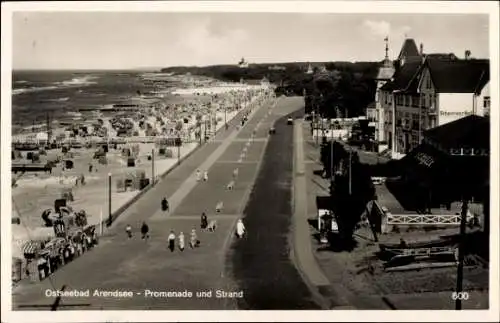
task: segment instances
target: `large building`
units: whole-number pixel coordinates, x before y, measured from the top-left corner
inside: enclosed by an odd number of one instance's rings
[[[481,59],[472,59],[468,50],[463,59],[459,59],[453,54],[423,54],[423,44],[418,51],[414,39],[406,39],[400,54],[395,63],[395,72],[391,80],[386,82],[377,91],[381,109],[377,120],[379,137],[379,141],[386,141],[391,151],[392,157],[399,159],[421,143],[423,131],[457,120],[471,114],[483,116],[489,114],[489,60]]]

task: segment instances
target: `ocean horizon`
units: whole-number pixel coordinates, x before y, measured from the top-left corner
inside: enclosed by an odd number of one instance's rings
[[[156,71],[138,70],[30,70],[12,70],[12,120],[13,132],[34,124],[45,124],[48,114],[52,120],[65,121],[72,119],[75,113],[82,109],[102,108],[107,105],[119,103],[138,95],[153,90],[152,86],[145,83],[141,76],[146,73],[154,73]]]

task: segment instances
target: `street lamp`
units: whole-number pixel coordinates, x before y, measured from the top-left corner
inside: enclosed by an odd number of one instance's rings
[[[176,147],[177,145],[177,150],[178,164],[180,164],[181,152],[182,141],[180,137],[177,137],[175,141]]]
[[[152,150],[151,154],[152,158],[152,183],[154,187],[155,181],[155,152],[153,147]]]
[[[224,117],[225,127],[226,131],[228,129],[227,118],[227,107],[228,106],[224,105]]]
[[[108,173],[108,226],[111,226],[112,222],[112,197],[112,174],[110,173]]]

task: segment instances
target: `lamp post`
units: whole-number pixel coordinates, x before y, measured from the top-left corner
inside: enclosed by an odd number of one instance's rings
[[[224,117],[225,127],[226,131],[228,129],[227,118],[227,107],[228,106],[224,105]]]
[[[152,153],[151,151],[152,157],[152,183],[154,186],[155,182],[155,152],[153,147],[152,149]]]
[[[181,152],[181,148],[182,142],[180,137],[177,137],[176,140],[177,152],[178,160],[178,164],[180,164]]]
[[[112,197],[112,174],[110,173],[108,173],[108,226],[111,226],[112,222]]]

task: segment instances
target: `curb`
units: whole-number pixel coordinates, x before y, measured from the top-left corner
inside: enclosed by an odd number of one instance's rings
[[[291,191],[292,205],[292,221],[291,225],[293,230],[289,240],[290,250],[290,258],[295,265],[301,277],[311,293],[311,297],[322,310],[330,310],[331,308],[329,299],[323,296],[320,290],[320,286],[313,283],[309,273],[305,271],[301,261],[297,255],[297,229],[299,220],[296,215],[297,197],[296,187],[298,178],[305,176],[305,170],[299,171],[297,165],[299,163],[296,145],[303,145],[303,139],[297,143],[296,127],[302,127],[302,124],[298,124],[294,121],[293,130],[293,139],[294,145],[292,162],[293,160],[292,173],[292,187]],[[329,281],[316,259],[313,254],[313,259],[317,264],[319,270],[323,275],[327,281]],[[312,248],[309,252],[313,253]]]

